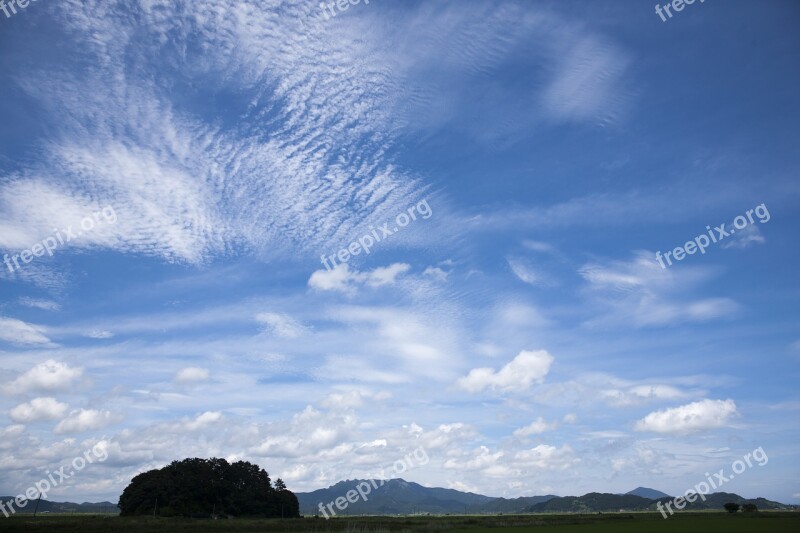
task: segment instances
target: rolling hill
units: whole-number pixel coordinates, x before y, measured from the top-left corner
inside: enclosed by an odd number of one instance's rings
[[[512,498],[492,497],[450,489],[427,487],[400,479],[392,479],[372,490],[365,501],[359,498],[355,503],[348,503],[344,511],[335,508],[337,515],[418,514],[422,513],[439,514],[463,514],[562,513],[613,512],[621,510],[636,511],[656,510],[656,503],[670,501],[672,497],[654,489],[639,487],[625,494],[589,493],[582,496],[561,496],[548,495]],[[346,480],[327,488],[305,493],[296,493],[299,501],[301,514],[308,515],[320,514],[319,503],[326,505],[346,496],[347,492],[366,480]],[[721,509],[726,502],[753,503],[760,509],[779,509],[793,507],[761,498],[747,499],[733,493],[715,493],[706,496],[705,502],[699,499],[686,507],[692,509]]]

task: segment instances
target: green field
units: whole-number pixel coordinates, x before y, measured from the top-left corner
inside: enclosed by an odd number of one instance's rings
[[[115,516],[82,515],[62,516],[54,515],[40,516],[35,519],[24,515],[0,520],[0,531],[44,531],[89,533],[97,531],[132,532],[147,531],[184,532],[226,531],[247,532],[341,532],[364,533],[441,531],[464,532],[492,532],[500,529],[514,532],[561,533],[607,532],[613,533],[797,533],[800,529],[800,512],[764,512],[732,515],[718,512],[691,512],[673,516],[666,520],[656,513],[618,513],[586,515],[548,515],[385,517],[341,518],[329,520],[314,518],[283,520],[206,520],[151,518],[147,517],[123,518]]]

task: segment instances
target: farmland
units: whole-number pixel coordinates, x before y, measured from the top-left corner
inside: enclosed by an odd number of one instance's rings
[[[585,515],[565,514],[541,515],[376,517],[352,517],[327,520],[312,517],[288,520],[271,519],[267,520],[200,520],[141,517],[129,518],[105,515],[50,515],[37,517],[19,516],[0,521],[0,532],[36,531],[75,532],[88,533],[110,530],[124,532],[153,531],[186,532],[206,532],[232,531],[243,532],[331,532],[374,533],[431,531],[482,532],[505,530],[520,533],[584,533],[597,532],[620,533],[749,533],[767,531],[771,533],[793,533],[800,530],[800,512],[765,512],[731,515],[719,512],[687,512],[664,519],[658,513],[610,513]]]

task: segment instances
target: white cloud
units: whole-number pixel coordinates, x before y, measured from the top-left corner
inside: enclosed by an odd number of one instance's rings
[[[343,409],[349,409],[362,406],[366,395],[358,391],[350,391],[345,393],[333,393],[329,395],[322,401],[322,405],[330,409],[340,410]]]
[[[410,265],[402,263],[396,263],[370,271],[362,272],[355,270],[351,271],[347,263],[337,265],[333,270],[319,270],[314,272],[309,279],[308,286],[321,291],[335,291],[354,294],[359,285],[365,284],[370,287],[376,288],[386,285],[392,285],[396,283],[398,277],[411,269]]]
[[[547,352],[543,350],[537,351],[522,351],[510,362],[497,372],[488,367],[472,369],[466,377],[458,379],[458,385],[463,389],[473,393],[480,392],[488,388],[506,391],[522,391],[528,389],[533,382],[541,382],[548,373],[554,358]]]
[[[385,285],[391,285],[395,283],[398,276],[405,273],[411,269],[410,265],[402,263],[395,263],[385,267],[381,267],[377,268],[368,274],[367,280],[367,284],[372,287],[379,287]]]
[[[25,433],[26,426],[19,424],[14,424],[6,427],[0,427],[0,450],[3,450],[7,457],[5,465],[0,460],[0,469],[4,466],[9,466],[14,463],[7,462],[18,447],[17,444],[20,439]]]
[[[18,377],[12,382],[4,387],[5,389],[13,394],[23,393],[34,390],[45,390],[49,391],[66,389],[74,380],[81,376],[83,372],[83,368],[73,368],[64,362],[58,362],[52,359],[37,365],[27,372]]]
[[[15,319],[0,316],[0,341],[6,341],[18,345],[47,345],[52,344],[50,340],[44,333],[44,328]]]
[[[552,253],[556,251],[554,247],[548,243],[526,239],[523,241],[522,245],[526,248],[533,251],[544,253]]]
[[[586,120],[603,121],[613,119],[621,104],[625,95],[622,78],[627,68],[628,60],[624,51],[601,41],[597,38],[589,36],[571,41],[569,49],[561,51],[554,78],[544,92],[542,100],[546,111],[554,118],[564,121]]]
[[[443,283],[447,281],[449,274],[450,273],[445,271],[439,267],[428,266],[423,272],[423,276],[427,276],[431,278],[440,283]]]
[[[517,437],[527,437],[527,436],[539,434],[554,430],[559,426],[556,422],[547,423],[542,417],[539,417],[530,424],[524,427],[518,429],[513,432],[513,435]]]
[[[111,331],[95,329],[85,333],[85,337],[96,339],[106,339],[113,338],[114,334]]]
[[[721,248],[735,248],[742,249],[747,248],[754,244],[763,244],[766,240],[761,233],[759,227],[755,225],[749,225],[741,230],[739,230],[732,236],[725,239],[721,244]]]
[[[564,445],[560,448],[551,445],[541,444],[529,450],[520,451],[515,454],[514,459],[516,465],[523,465],[528,468],[538,470],[565,470],[581,462],[580,458],[576,457],[572,448],[568,445]]]
[[[49,397],[36,398],[27,403],[21,404],[10,410],[10,417],[14,422],[29,423],[44,420],[49,420],[62,418],[68,407],[67,404],[59,402],[53,398]]]
[[[278,337],[293,339],[298,337],[307,332],[307,328],[291,317],[285,314],[269,312],[264,312],[256,315],[256,320],[265,325],[268,330],[273,334]]]
[[[650,327],[669,325],[685,322],[701,322],[736,315],[740,305],[728,298],[715,298],[691,299],[686,293],[709,277],[709,270],[683,265],[662,269],[651,252],[642,251],[636,253],[632,261],[597,262],[585,265],[578,272],[588,283],[586,294],[596,308],[596,317],[587,321],[588,325],[606,326],[611,325]]]
[[[318,270],[312,273],[308,281],[308,286],[321,291],[328,291],[351,292],[354,290],[353,284],[358,278],[356,274],[350,272],[348,264],[341,264],[330,270]]]
[[[80,409],[71,412],[67,418],[63,420],[55,427],[54,431],[56,434],[73,433],[78,433],[93,430],[100,429],[117,422],[122,418],[112,412],[92,409]]]
[[[512,326],[522,328],[542,327],[551,324],[551,321],[543,315],[541,311],[532,305],[511,301],[513,302],[503,302],[499,307],[497,311],[497,317],[501,324],[494,324],[494,329],[498,330],[505,326]]]
[[[516,258],[507,258],[507,262],[514,274],[522,281],[531,285],[541,285],[544,281],[542,277],[528,261]]]
[[[682,434],[724,427],[728,426],[732,418],[739,414],[733,400],[715,400],[705,399],[700,401],[677,407],[653,412],[637,422],[634,428],[638,431],[647,431],[668,434]]]
[[[622,407],[642,404],[650,401],[663,400],[673,400],[687,397],[687,393],[675,387],[667,385],[653,384],[655,385],[639,385],[631,387],[626,390],[612,389],[601,391],[600,396],[610,404],[617,407]]]
[[[15,424],[7,427],[0,428],[0,447],[2,444],[6,439],[16,438],[22,435],[25,430],[25,426],[20,424]]]
[[[18,300],[20,304],[28,307],[37,308],[44,310],[51,311],[58,311],[62,307],[58,303],[51,300],[41,299],[36,299],[28,297],[23,297]]]
[[[222,413],[218,412],[207,411],[199,415],[193,420],[184,422],[184,426],[189,430],[198,430],[219,422],[222,418]]]
[[[445,469],[449,469],[478,472],[482,476],[493,478],[509,478],[529,476],[541,471],[563,471],[581,462],[570,445],[564,445],[560,448],[542,443],[531,449],[517,451],[513,453],[502,451],[492,452],[488,446],[482,446],[470,453],[458,452],[459,458],[449,458],[443,465]]]
[[[179,383],[195,383],[209,380],[210,374],[208,369],[193,367],[187,367],[178,371],[174,379]]]

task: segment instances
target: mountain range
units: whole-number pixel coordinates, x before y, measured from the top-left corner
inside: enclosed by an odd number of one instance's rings
[[[116,504],[106,501],[97,503],[83,502],[85,503],[62,502],[54,502],[43,499],[38,504],[38,513],[80,513],[103,514],[117,514],[119,510]],[[33,514],[36,507],[36,501],[28,501],[24,508],[18,509],[15,503],[13,503],[15,512],[21,514]],[[0,496],[0,501],[8,508],[10,503],[14,498],[10,496]],[[4,519],[2,513],[0,513],[0,520]]]
[[[375,480],[376,489],[372,489],[365,500],[359,497],[354,504],[349,502],[344,510],[337,509],[334,502],[339,498],[346,498],[348,492],[354,490],[359,483],[370,483],[366,480],[348,480],[339,482],[330,487],[305,493],[299,492],[295,493],[299,501],[301,514],[308,516],[320,514],[319,504],[333,504],[337,515],[483,514],[549,513],[639,511],[656,511],[657,502],[669,502],[673,497],[651,488],[639,487],[625,494],[589,493],[582,496],[565,496],[547,495],[512,498],[493,497],[451,489],[427,487],[400,479],[391,479],[381,484],[380,480]],[[687,504],[686,509],[700,510],[707,509],[721,510],[726,502],[753,503],[760,509],[794,509],[799,507],[768,500],[763,498],[747,499],[732,493],[719,492],[707,495],[705,501],[699,500]],[[110,502],[90,503],[54,502],[43,500],[39,504],[38,513],[119,513],[116,504]],[[26,507],[16,511],[23,514],[33,513],[36,502],[29,502]],[[14,498],[0,495],[0,502],[8,502]]]
[[[296,493],[299,501],[301,514],[308,515],[321,514],[318,504],[334,504],[333,509],[337,514],[352,515],[366,514],[375,515],[416,514],[422,513],[439,514],[454,514],[541,513],[635,511],[656,510],[656,503],[672,500],[672,496],[651,488],[639,487],[625,494],[589,493],[582,496],[562,496],[548,495],[523,497],[507,499],[442,488],[430,488],[400,479],[385,480],[383,486],[376,480],[377,489],[372,489],[365,499],[358,497],[354,503],[348,502],[344,510],[336,509],[335,502],[337,498],[343,498],[360,483],[370,483],[366,480],[348,480],[339,482],[330,487],[306,493]],[[760,498],[748,500],[736,494],[720,492],[707,495],[705,502],[699,499],[687,505],[686,509],[722,509],[725,503],[755,503],[759,509],[778,509],[795,507]]]

